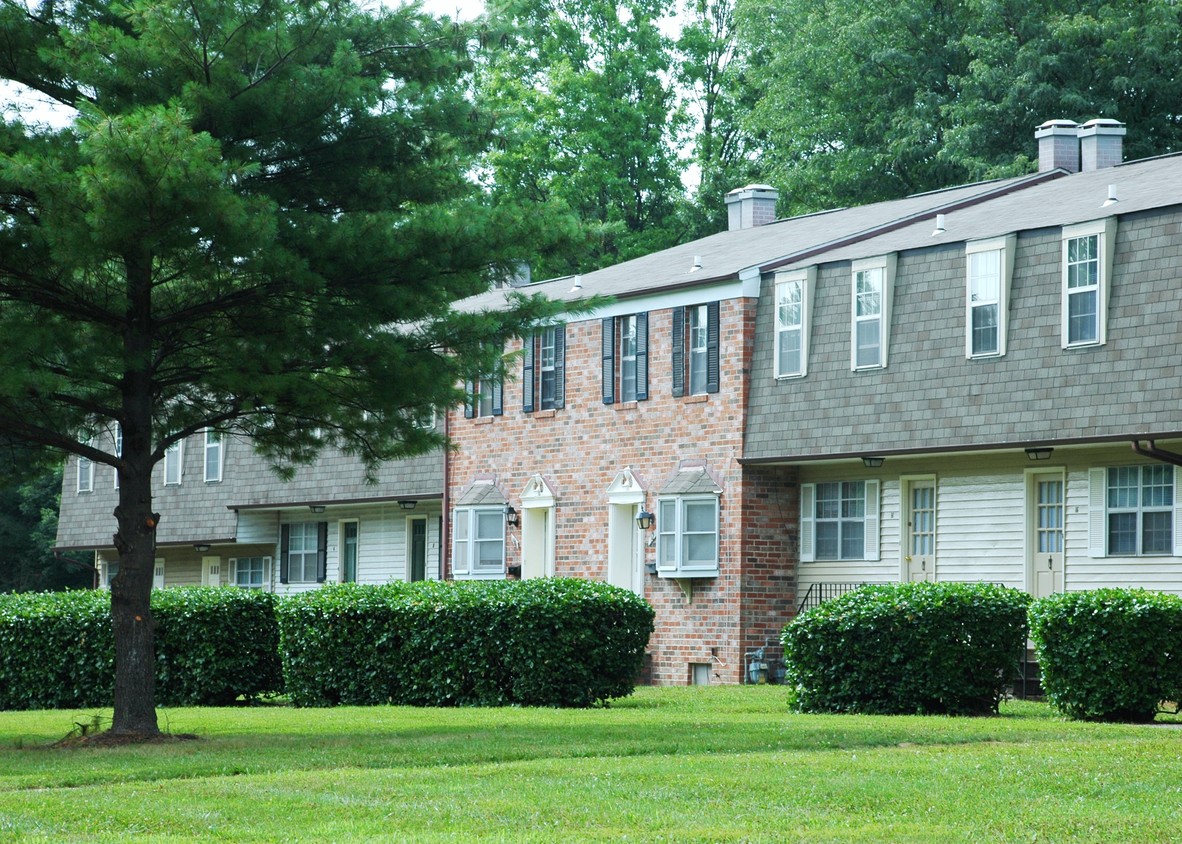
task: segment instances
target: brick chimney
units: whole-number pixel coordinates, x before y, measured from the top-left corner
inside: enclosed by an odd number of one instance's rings
[[[1047,120],[1036,129],[1035,135],[1039,145],[1039,173],[1060,168],[1072,173],[1080,171],[1080,152],[1079,127],[1074,121],[1059,119]]]
[[[728,230],[746,229],[764,225],[776,221],[775,208],[779,193],[775,188],[767,185],[752,184],[728,192],[725,197],[728,213]]]
[[[1124,124],[1112,119],[1097,118],[1089,121],[1079,127],[1078,133],[1080,141],[1081,170],[1087,172],[1115,166],[1123,162],[1123,136],[1127,133]]]

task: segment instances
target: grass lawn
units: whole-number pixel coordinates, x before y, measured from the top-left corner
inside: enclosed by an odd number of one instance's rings
[[[280,707],[161,710],[161,723],[173,732],[198,733],[200,741],[116,748],[48,749],[91,712],[0,713],[0,841],[351,841],[874,841],[1171,842],[1182,836],[1182,730],[1160,723],[1154,727],[1066,723],[1039,704],[1007,703],[1000,717],[979,719],[794,715],[786,711],[784,690],[773,687],[646,688],[604,710],[346,708],[319,710]]]

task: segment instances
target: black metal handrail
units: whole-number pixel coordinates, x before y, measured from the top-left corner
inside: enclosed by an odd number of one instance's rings
[[[868,584],[861,582],[845,582],[843,583],[815,583],[811,584],[797,607],[796,613],[797,615],[819,605],[824,602],[848,593]]]

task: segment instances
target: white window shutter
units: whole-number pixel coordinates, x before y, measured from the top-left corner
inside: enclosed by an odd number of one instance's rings
[[[801,484],[800,507],[800,562],[815,562],[815,484]]]
[[[1090,468],[1089,473],[1089,512],[1088,516],[1089,534],[1089,556],[1093,558],[1101,558],[1106,556],[1106,515],[1105,511],[1106,501],[1106,468]]]
[[[879,542],[879,515],[880,481],[876,480],[866,480],[865,485],[865,502],[864,525],[865,534],[864,549],[864,561],[876,561],[880,559]]]
[[[1173,469],[1174,489],[1173,555],[1178,556],[1182,555],[1182,475],[1175,466]]]

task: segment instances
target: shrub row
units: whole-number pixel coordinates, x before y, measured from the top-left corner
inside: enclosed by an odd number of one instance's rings
[[[185,588],[153,592],[152,605],[156,625],[157,703],[166,706],[227,704],[241,696],[252,697],[283,689],[273,595],[237,589]],[[110,611],[110,593],[103,591],[75,591],[56,593],[21,593],[0,596],[0,710],[52,708],[88,708],[112,705],[114,677],[114,650]]]
[[[1047,697],[1063,714],[1076,719],[1114,721],[1152,721],[1162,701],[1182,702],[1182,596],[1128,589],[1102,589],[1093,591],[1060,593],[1035,602],[1030,611],[1031,631],[1042,673],[1042,684]]]
[[[631,694],[655,617],[650,605],[630,591],[584,579],[549,578],[523,581],[394,584],[378,587],[348,585],[330,586],[279,602],[278,614],[287,693],[295,704],[306,706],[389,703],[421,706],[512,705],[581,707]]]
[[[795,686],[795,706],[802,711],[895,714],[983,714],[995,711],[1025,647],[1029,594],[990,584],[907,583],[864,587],[824,603],[793,620],[783,631],[787,682]]]

